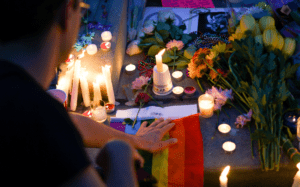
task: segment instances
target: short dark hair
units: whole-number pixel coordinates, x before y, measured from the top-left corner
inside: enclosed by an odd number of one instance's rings
[[[57,11],[63,3],[69,0],[5,0],[1,2],[1,7],[0,14],[2,18],[0,24],[2,25],[1,28],[3,34],[0,35],[0,43],[4,44],[8,42],[20,39],[31,36],[35,36],[40,35],[46,31],[53,22]],[[74,9],[78,4],[78,0],[75,2]]]

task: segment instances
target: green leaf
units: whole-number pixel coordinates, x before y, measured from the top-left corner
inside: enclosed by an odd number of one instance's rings
[[[158,22],[156,27],[157,31],[164,30],[169,31],[171,27],[169,26],[171,25],[162,22]]]
[[[161,30],[157,32],[162,36],[163,40],[166,40],[169,36],[169,32],[166,30]]]
[[[184,49],[184,56],[189,59],[193,59],[192,58],[197,49],[194,45],[189,46],[185,51]]]
[[[173,56],[169,55],[169,57],[173,60],[175,60],[179,58],[179,56]]]
[[[185,44],[187,44],[190,40],[191,42],[192,37],[187,34],[183,34],[181,38],[181,41]]]
[[[184,31],[185,29],[186,31],[186,25],[184,24],[182,25],[180,25],[179,28],[180,29]]]
[[[153,56],[157,55],[157,54],[161,49],[161,47],[157,45],[153,45],[149,48],[148,53],[149,56]]]
[[[172,59],[170,56],[173,56],[174,54],[172,50],[168,50],[163,54],[162,59],[162,61],[165,63],[167,63],[173,60]]]
[[[155,31],[155,37],[157,42],[161,45],[165,45],[162,37],[159,33]]]
[[[147,44],[154,45],[158,44],[158,43],[155,38],[154,38],[150,37],[152,38],[147,38],[141,41],[140,44]]]
[[[131,125],[133,124],[133,120],[132,120],[129,118],[125,118],[122,124],[125,122],[126,124]]]

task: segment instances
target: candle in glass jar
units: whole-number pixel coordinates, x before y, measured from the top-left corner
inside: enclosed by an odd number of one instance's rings
[[[227,176],[229,172],[230,168],[230,166],[226,166],[222,172],[219,178],[220,182],[220,187],[227,187],[228,180]]]
[[[100,46],[100,47],[102,50],[103,51],[109,51],[111,47],[111,43],[109,42],[102,42]]]
[[[199,104],[200,115],[205,118],[208,118],[212,116],[213,114],[214,103],[214,99],[211,95],[207,94],[204,94],[200,96],[198,100]]]
[[[172,73],[172,77],[177,81],[181,81],[183,77],[183,73],[180,71],[175,71]]]
[[[100,106],[96,107],[96,108],[92,110],[92,119],[93,119],[98,122],[101,123],[105,121],[106,121],[107,117],[107,115],[106,110],[104,106]]]

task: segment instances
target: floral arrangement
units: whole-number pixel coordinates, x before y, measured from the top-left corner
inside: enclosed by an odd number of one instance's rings
[[[207,48],[201,48],[197,50],[188,65],[188,72],[190,77],[197,79],[200,87],[199,79],[206,78],[213,86],[221,88],[220,91],[214,88],[207,93],[220,93],[222,89],[231,89],[235,96],[235,100],[243,110],[236,120],[235,124],[239,127],[244,127],[247,123],[250,131],[250,121],[253,119],[251,124],[255,125],[255,131],[251,133],[251,140],[257,140],[262,170],[266,171],[271,170],[279,170],[280,156],[280,147],[282,146],[292,160],[296,163],[300,162],[300,154],[294,148],[289,138],[292,138],[283,129],[283,124],[284,104],[288,104],[290,110],[299,108],[290,92],[287,80],[294,76],[297,69],[300,65],[293,65],[291,57],[295,51],[296,41],[290,38],[283,38],[276,29],[274,18],[271,16],[263,16],[259,18],[255,18],[252,14],[260,13],[261,9],[269,11],[260,4],[256,7],[247,10],[240,20],[237,19],[238,15],[233,14],[228,24],[232,24],[233,32],[229,31],[231,44],[228,44],[220,42],[211,49]],[[225,102],[221,98],[217,104],[220,106]]]
[[[186,29],[186,25],[177,26],[173,24],[175,18],[175,14],[171,11],[163,11],[158,13],[158,21],[150,20],[145,21],[143,29],[138,34],[138,39],[131,42],[128,46],[126,52],[130,56],[141,53],[143,51],[149,56],[154,57],[161,49],[166,48],[167,49],[162,58],[163,62],[170,66],[177,67],[177,69],[182,69],[186,67],[190,59],[193,55],[196,49],[192,46],[187,45],[197,37],[196,33],[186,34],[182,33]]]

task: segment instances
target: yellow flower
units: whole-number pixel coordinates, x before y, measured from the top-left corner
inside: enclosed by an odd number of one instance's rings
[[[216,51],[220,53],[224,53],[226,50],[226,43],[222,43],[220,41],[217,45],[213,46],[211,50],[214,51]]]

